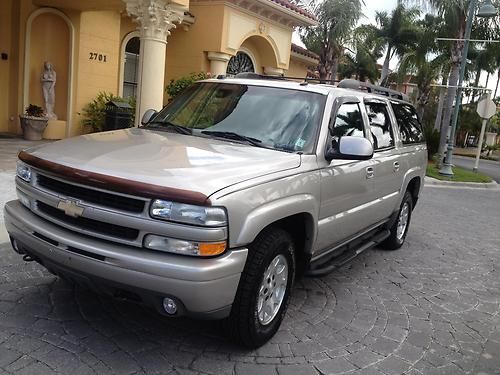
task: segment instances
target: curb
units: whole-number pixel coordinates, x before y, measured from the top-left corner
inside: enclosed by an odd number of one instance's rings
[[[457,187],[461,187],[489,189],[500,189],[500,187],[498,183],[494,181],[490,183],[484,183],[464,182],[460,182],[444,181],[436,179],[431,177],[425,176],[424,181],[425,186],[434,186]]]

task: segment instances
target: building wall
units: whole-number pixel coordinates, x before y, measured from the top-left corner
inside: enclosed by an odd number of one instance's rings
[[[207,51],[219,51],[222,44],[222,38],[224,18],[224,5],[194,4],[190,6],[190,11],[196,19],[195,23],[187,28],[181,25],[171,31],[171,35],[168,37],[167,46],[165,70],[165,86],[173,79],[193,73],[204,72],[210,71],[207,55]],[[168,101],[168,95],[165,95],[164,102]]]
[[[12,55],[12,50],[11,46],[12,40],[11,30],[13,26],[13,21],[12,17],[13,9],[13,0],[1,0],[0,5],[0,53],[7,54],[7,60],[0,59],[0,132],[9,132],[9,119],[10,115],[9,110],[10,86],[11,82],[10,77],[10,71],[13,59],[16,57]]]
[[[302,78],[307,76],[308,68],[309,64],[294,58],[291,58],[289,66],[289,68],[286,73],[287,76],[292,77],[298,77]]]
[[[73,121],[69,136],[81,134],[81,115],[78,114],[85,105],[94,99],[99,92],[103,91],[118,95],[118,77],[121,58],[120,54],[121,38],[121,15],[115,11],[85,11],[80,14],[78,41],[78,47],[76,51],[77,68],[75,72],[75,103],[73,115]]]

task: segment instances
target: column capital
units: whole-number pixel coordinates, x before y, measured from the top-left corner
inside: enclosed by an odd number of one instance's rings
[[[157,40],[166,43],[167,38],[170,34],[170,30],[183,21],[184,17],[184,9],[171,3],[167,0],[122,0],[125,2],[128,15],[132,17],[139,24],[139,28],[141,32],[141,38],[145,38]]]
[[[208,52],[207,55],[209,61],[216,61],[227,62],[231,59],[232,55],[220,52]]]

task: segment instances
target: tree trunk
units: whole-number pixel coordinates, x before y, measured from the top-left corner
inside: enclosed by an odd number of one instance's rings
[[[479,68],[476,72],[475,76],[474,87],[475,88],[479,87],[479,83],[481,74],[481,70]],[[471,90],[471,94],[470,97],[472,97],[472,101],[470,102],[474,102],[476,98],[477,91],[475,90]]]
[[[331,42],[325,42],[324,47],[320,54],[320,59],[318,68],[319,72],[320,79],[322,83],[328,83],[332,68],[332,64],[334,56],[333,46]]]
[[[465,14],[462,14],[459,22],[460,26],[457,33],[456,38],[461,40],[453,42],[451,49],[451,67],[448,85],[448,89],[446,103],[444,110],[443,121],[441,125],[441,130],[437,164],[438,168],[441,168],[445,154],[446,142],[450,128],[450,124],[454,107],[454,103],[456,98],[457,86],[459,79],[461,61],[463,56],[464,44],[463,40],[465,36],[466,18]]]
[[[389,68],[390,60],[392,49],[391,45],[388,45],[388,47],[384,62],[381,74],[380,84],[383,85],[384,83],[384,81],[387,77],[389,73]]]
[[[431,82],[428,82],[418,87],[417,108],[417,115],[421,122],[422,124],[424,117],[425,109],[429,101],[429,99],[431,92]]]
[[[437,112],[434,127],[435,130],[440,131],[441,129],[441,125],[443,117],[443,111],[446,98],[446,93],[447,91],[445,87],[441,87],[440,90],[440,94]],[[448,80],[448,74],[445,75],[444,76],[443,74],[442,85],[446,85],[446,84]]]
[[[497,96],[498,89],[500,84],[500,68],[498,71],[498,77],[496,87],[493,98],[496,98]]]
[[[490,76],[490,74],[488,71],[487,74],[485,86],[487,89],[488,85]]]
[[[332,67],[330,76],[331,82],[331,84],[334,84],[336,82],[337,78],[339,63],[339,59],[341,59],[337,56],[335,56],[332,63]]]

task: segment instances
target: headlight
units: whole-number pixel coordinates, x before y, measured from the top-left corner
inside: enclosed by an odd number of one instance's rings
[[[225,210],[220,207],[208,207],[177,203],[161,200],[154,200],[150,209],[150,215],[154,218],[195,225],[212,227],[223,226],[227,224],[227,219]]]
[[[16,174],[18,177],[27,182],[30,182],[31,178],[31,168],[25,164],[20,161],[17,162]]]
[[[208,243],[203,243],[169,238],[152,234],[145,236],[144,243],[144,248],[184,255],[199,256],[213,256],[221,254],[226,250],[226,242]]]

